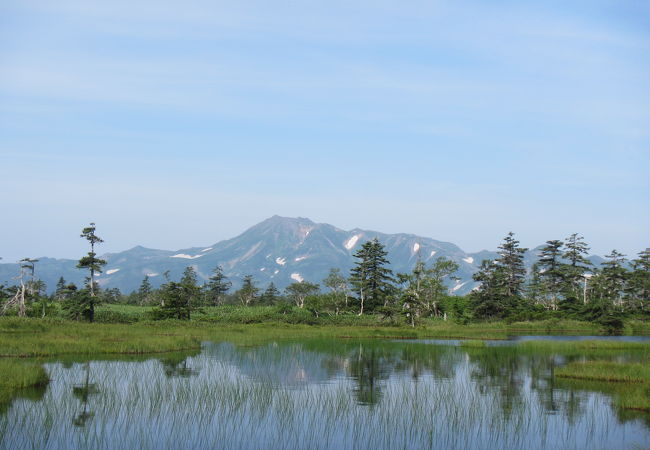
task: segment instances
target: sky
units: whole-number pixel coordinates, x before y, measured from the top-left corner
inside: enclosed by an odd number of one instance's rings
[[[235,236],[271,215],[308,218],[344,229],[361,228],[391,233],[406,232],[455,243],[468,252],[496,248],[510,230],[528,248],[578,232],[598,255],[615,249],[632,256],[650,245],[650,3],[645,0],[507,1],[432,0],[426,1],[170,1],[6,0],[0,3],[0,251],[3,262],[40,256],[79,258],[87,249],[79,231],[91,221],[104,241],[98,252],[118,252],[137,245],[171,250],[208,245]]]

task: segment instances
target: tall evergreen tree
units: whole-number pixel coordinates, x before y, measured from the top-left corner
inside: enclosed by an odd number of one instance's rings
[[[514,238],[514,232],[509,232],[504,241],[499,247],[499,252],[500,256],[496,261],[503,270],[505,277],[505,290],[504,294],[507,296],[521,296],[526,275],[526,271],[524,263],[524,254],[529,249],[519,247],[519,241]]]
[[[473,279],[481,283],[478,289],[471,294],[471,304],[476,318],[503,318],[512,314],[521,303],[526,274],[523,257],[527,249],[519,247],[519,241],[514,238],[514,233],[510,232],[499,247],[500,257],[493,261],[484,259],[478,272],[473,275]]]
[[[149,280],[149,276],[145,275],[142,281],[138,290],[138,301],[140,305],[142,305],[150,303],[153,289],[151,284]]]
[[[541,249],[537,265],[540,282],[544,285],[543,290],[547,293],[550,298],[549,305],[552,309],[557,309],[558,302],[564,279],[564,273],[561,263],[563,242],[558,240],[551,240],[546,242],[546,245]]]
[[[631,261],[633,271],[629,274],[627,288],[627,294],[629,302],[633,304],[634,308],[641,312],[646,312],[650,304],[650,248],[647,248],[643,251],[639,252],[638,257]]]
[[[180,283],[172,281],[168,281],[162,285],[159,291],[159,294],[161,302],[160,307],[154,310],[154,313],[157,318],[164,319],[168,318],[183,319],[188,319],[190,315],[187,309],[187,303],[183,295],[183,288]]]
[[[273,282],[270,282],[265,290],[262,294],[260,299],[263,304],[270,305],[275,304],[279,300],[280,296],[280,292],[276,287]]]
[[[363,315],[364,311],[372,311],[378,307],[386,305],[390,296],[394,291],[394,284],[395,280],[391,270],[387,268],[390,262],[386,259],[387,253],[382,245],[376,237],[375,239],[366,242],[362,246],[353,256],[358,259],[351,271],[350,280],[358,296],[360,305],[359,315]]]
[[[586,291],[586,276],[591,270],[592,263],[586,257],[588,254],[589,249],[588,245],[584,242],[584,238],[576,233],[572,233],[569,237],[565,239],[563,259],[567,261],[561,268],[563,273],[563,296],[577,299],[581,297],[584,304],[587,300],[585,295]]]
[[[509,297],[505,294],[506,290],[507,278],[503,267],[494,260],[483,260],[479,269],[473,276],[474,281],[480,282],[479,287],[470,294],[470,303],[474,316],[479,319],[484,319],[501,318],[506,317],[509,310]]]
[[[58,301],[60,301],[64,298],[63,295],[64,290],[65,292],[66,286],[66,282],[62,275],[57,282],[54,294],[54,299]]]
[[[200,297],[200,289],[197,283],[197,275],[195,269],[191,266],[187,266],[180,281],[182,301],[185,305],[186,314],[188,321],[191,317],[191,312]]]
[[[612,250],[610,254],[605,256],[608,260],[602,263],[603,267],[600,276],[602,279],[602,284],[603,290],[607,298],[615,304],[622,305],[623,292],[624,292],[626,285],[628,273],[627,269],[625,268],[626,260],[625,256],[616,250]]]
[[[213,275],[209,279],[206,288],[207,303],[216,306],[222,304],[225,296],[232,286],[232,284],[228,279],[228,277],[224,274],[221,266],[217,266],[213,271]]]
[[[81,268],[88,269],[90,274],[89,281],[89,291],[90,299],[88,302],[88,313],[87,317],[90,322],[94,322],[95,292],[95,273],[102,273],[102,266],[106,264],[106,261],[98,258],[95,252],[95,245],[104,242],[100,237],[95,234],[96,228],[94,223],[90,223],[90,226],[83,228],[80,237],[84,238],[90,243],[91,251],[85,256],[80,259],[77,265],[77,268]]]

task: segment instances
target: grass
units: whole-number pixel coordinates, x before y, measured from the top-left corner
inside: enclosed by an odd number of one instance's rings
[[[201,338],[193,335],[190,331],[179,327],[171,329],[163,325],[157,326],[141,326],[90,324],[66,321],[53,321],[29,319],[7,318],[0,321],[0,357],[37,357],[72,354],[83,355],[110,354],[138,354],[164,352],[200,348]]]
[[[629,350],[643,352],[646,356],[650,356],[650,342],[634,342],[618,341],[596,340],[572,341],[550,341],[540,340],[538,341],[527,341],[516,344],[519,348],[525,350],[551,352],[569,354],[573,354],[577,353],[582,354],[589,353],[592,351],[610,351]]]
[[[487,347],[485,341],[479,340],[466,340],[468,341],[463,341],[460,343],[460,347],[463,348],[483,348]]]
[[[632,363],[622,363],[606,361],[589,361],[583,362],[570,363],[556,370],[555,375],[558,377],[589,380],[596,381],[636,383],[646,383],[650,382],[650,364]]]
[[[49,381],[46,371],[39,363],[26,363],[23,361],[19,361],[8,359],[0,359],[0,374],[3,374],[0,378],[0,411],[4,410],[7,405],[19,394],[21,390],[28,388],[47,385]]]

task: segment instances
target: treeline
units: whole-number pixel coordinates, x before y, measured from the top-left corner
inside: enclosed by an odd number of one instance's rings
[[[191,319],[193,313],[201,308],[226,305],[274,305],[278,314],[285,314],[293,308],[308,311],[315,316],[349,314],[374,314],[413,326],[430,317],[464,323],[480,320],[502,320],[513,321],[567,318],[597,322],[613,330],[621,328],[626,317],[646,318],[650,317],[650,248],[640,252],[636,258],[629,261],[614,249],[600,267],[594,267],[587,258],[589,248],[580,235],[574,234],[563,240],[547,240],[530,272],[524,266],[524,255],[527,249],[520,246],[513,233],[509,233],[499,247],[499,257],[493,260],[484,260],[473,279],[481,284],[465,297],[450,295],[449,285],[453,284],[459,265],[442,257],[427,265],[419,257],[410,273],[392,273],[384,246],[376,239],[364,243],[354,255],[356,262],[348,275],[333,267],[320,285],[306,280],[292,283],[281,292],[272,282],[261,288],[252,275],[245,276],[240,288],[235,290],[221,267],[216,267],[207,282],[199,284],[195,270],[188,266],[179,280],[171,280],[168,273],[164,273],[165,283],[155,290],[146,275],[137,291],[124,295],[117,289],[101,290],[93,279],[106,262],[96,257],[94,245],[104,242],[95,234],[95,227],[92,223],[80,235],[90,243],[90,252],[79,261],[78,268],[89,271],[85,286],[77,287],[61,278],[52,296],[45,295],[45,285],[34,276],[36,260],[21,260],[19,283],[14,286],[0,286],[0,296],[3,300],[3,313],[42,317],[56,315],[93,321],[95,305],[102,303],[120,303],[153,307],[151,319]]]

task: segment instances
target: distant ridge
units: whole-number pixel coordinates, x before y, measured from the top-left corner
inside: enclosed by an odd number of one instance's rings
[[[346,275],[354,264],[353,255],[364,242],[376,237],[385,245],[394,272],[406,272],[412,270],[418,255],[427,263],[441,256],[459,263],[458,281],[449,282],[450,293],[465,295],[478,285],[471,279],[483,260],[498,257],[496,253],[488,251],[466,253],[454,244],[407,233],[389,234],[357,228],[347,231],[325,223],[316,223],[307,218],[290,218],[275,215],[251,227],[238,236],[214,244],[171,251],[150,249],[140,246],[118,253],[109,253],[101,256],[108,261],[103,273],[97,279],[102,288],[119,288],[124,294],[136,290],[145,276],[157,287],[164,282],[163,273],[168,270],[172,279],[179,279],[186,266],[194,266],[200,280],[206,280],[217,265],[221,265],[236,287],[245,275],[252,274],[262,288],[272,281],[280,290],[293,282],[306,280],[320,284],[331,268],[338,267]],[[42,257],[37,264],[37,274],[51,292],[60,276],[77,284],[83,283],[85,273],[76,268],[77,260],[57,259]],[[18,264],[0,264],[0,283],[13,284],[18,271]],[[535,262],[537,250],[533,249],[526,254],[526,262],[529,267]],[[603,258],[592,257],[594,263],[599,264]]]

